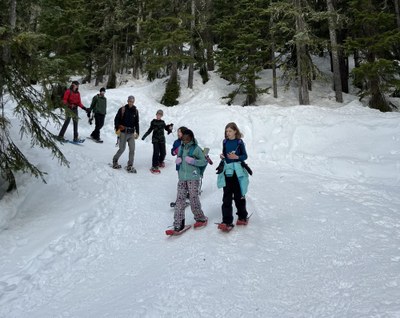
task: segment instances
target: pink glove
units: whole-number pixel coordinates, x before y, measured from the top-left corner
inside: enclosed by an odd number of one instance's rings
[[[194,165],[195,163],[195,159],[189,156],[186,156],[185,159],[186,163],[191,164],[189,165]]]
[[[177,155],[178,153],[179,147],[177,148],[173,151],[174,155]]]
[[[182,163],[182,158],[181,157],[177,157],[177,159],[175,161],[176,164],[179,165]]]

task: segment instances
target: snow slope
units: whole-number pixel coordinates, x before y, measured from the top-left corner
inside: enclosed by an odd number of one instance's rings
[[[47,183],[18,174],[18,193],[8,194],[0,202],[0,317],[307,317],[400,317],[400,113],[381,113],[365,108],[348,94],[343,105],[334,103],[333,92],[313,89],[311,106],[296,106],[295,93],[281,91],[277,100],[266,94],[255,107],[226,106],[221,98],[232,88],[213,75],[212,80],[203,87],[198,77],[193,90],[183,89],[180,106],[169,108],[159,105],[164,83],[161,79],[152,83],[136,81],[107,92],[108,112],[102,134],[104,145],[87,140],[83,145],[64,144],[62,149],[70,162],[70,168],[62,167],[44,151],[29,148],[29,141],[21,140],[21,147],[40,168],[48,172]],[[159,176],[149,173],[152,151],[151,138],[137,141],[135,163],[137,175],[111,169],[108,165],[117,149],[112,124],[117,109],[131,94],[135,95],[140,114],[141,136],[145,132],[157,109],[163,108],[165,122],[190,127],[201,145],[209,147],[215,164],[206,169],[201,199],[204,211],[209,218],[209,225],[205,229],[187,231],[182,237],[167,237],[163,232],[172,224],[173,212],[168,204],[175,199],[177,178],[174,159],[168,152],[177,134],[167,136],[167,165]],[[235,121],[243,132],[249,158],[248,163],[255,173],[250,180],[247,209],[253,214],[247,227],[235,227],[229,234],[219,232],[215,224],[221,220],[222,190],[216,188],[215,168],[218,163],[225,124]],[[81,88],[84,104],[88,105],[97,88],[83,84]],[[88,136],[93,128],[87,123],[85,114],[81,111],[80,136]],[[187,224],[194,222],[189,207],[186,211]],[[121,159],[121,165],[127,161],[127,150]],[[71,137],[73,127],[69,127],[66,137]]]

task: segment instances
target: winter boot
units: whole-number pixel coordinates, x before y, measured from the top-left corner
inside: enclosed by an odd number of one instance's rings
[[[160,174],[161,172],[158,167],[151,167],[150,170],[151,173],[156,174]]]
[[[218,229],[219,229],[224,232],[228,232],[232,230],[234,227],[234,225],[233,224],[229,224],[221,223],[219,224],[218,225]]]
[[[194,228],[198,228],[206,226],[208,222],[208,217],[204,217],[206,218],[203,220],[197,220],[194,224]]]
[[[128,165],[127,168],[126,168],[128,172],[133,173],[137,173],[137,171],[132,165]]]
[[[114,169],[121,169],[121,165],[119,165],[117,161],[114,161],[112,167]]]

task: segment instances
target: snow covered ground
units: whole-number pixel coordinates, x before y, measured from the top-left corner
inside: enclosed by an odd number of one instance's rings
[[[255,107],[226,106],[221,98],[232,88],[214,75],[204,87],[198,77],[193,90],[183,89],[180,106],[169,108],[159,105],[165,82],[161,80],[150,83],[143,81],[130,82],[120,88],[107,91],[108,115],[102,133],[104,144],[97,144],[87,139],[83,145],[64,144],[62,148],[70,163],[70,168],[62,167],[45,151],[30,148],[27,140],[20,141],[21,148],[47,175],[47,184],[25,175],[18,175],[18,192],[6,195],[0,202],[0,317],[309,317],[400,317],[400,113],[381,113],[364,107],[353,96],[346,95],[344,104],[334,103],[334,93],[316,85],[311,93],[312,106],[297,106],[295,91],[280,91],[278,100],[266,94]],[[167,136],[167,165],[159,176],[149,173],[152,151],[151,138],[137,141],[135,163],[138,173],[131,174],[108,167],[116,150],[113,120],[118,107],[125,103],[128,95],[135,95],[140,114],[141,136],[146,131],[158,108],[163,108],[166,123],[173,122],[176,129],[182,125],[189,126],[202,146],[209,147],[214,164],[206,169],[201,199],[204,211],[209,218],[209,226],[200,230],[190,230],[180,237],[166,237],[165,230],[173,223],[173,211],[168,204],[175,199],[177,178],[174,159],[168,152],[177,133]],[[217,189],[215,173],[226,123],[235,121],[243,132],[249,156],[248,163],[255,174],[249,179],[248,210],[253,214],[247,227],[235,227],[230,233],[220,233],[214,223],[221,221],[222,190]],[[99,88],[81,84],[82,100],[86,106]],[[80,136],[87,137],[93,128],[81,111]],[[188,207],[186,217],[188,225],[194,221]],[[72,138],[72,123],[65,136]],[[127,150],[119,163],[127,162]],[[51,127],[56,134],[60,127]],[[16,123],[10,110],[8,116]],[[18,133],[17,123],[13,132]]]

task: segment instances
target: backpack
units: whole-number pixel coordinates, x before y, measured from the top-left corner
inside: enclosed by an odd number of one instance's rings
[[[125,112],[127,106],[125,105],[123,106],[121,106],[121,121],[123,120]],[[138,107],[134,106],[136,110],[135,114],[137,117],[138,112],[137,108]]]
[[[200,176],[203,177],[204,172],[206,168],[209,163],[212,164],[212,162],[210,158],[209,160],[208,154],[210,149],[208,148],[203,148],[202,151],[206,158],[207,163],[203,166],[200,166],[198,167],[200,171]],[[197,145],[192,145],[190,149],[189,150],[188,156],[193,157],[193,153],[197,146],[198,147],[201,149],[201,147]],[[177,156],[182,157],[183,149],[181,144],[179,154],[179,155]]]

